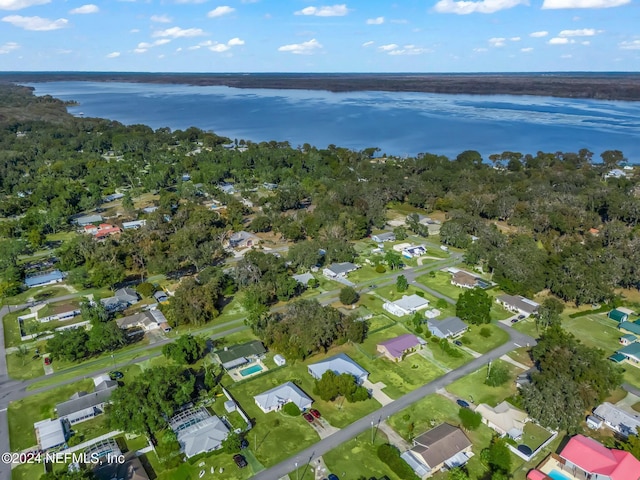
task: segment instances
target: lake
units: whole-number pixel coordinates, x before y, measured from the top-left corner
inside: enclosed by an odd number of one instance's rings
[[[217,86],[195,86],[166,84],[114,83],[73,81],[67,82],[33,83],[37,95],[50,95],[65,100],[76,100],[80,105],[68,108],[71,114],[106,118],[126,124],[144,124],[154,128],[184,129],[193,126],[235,139],[255,141],[289,141],[293,147],[307,143],[322,148],[330,144],[358,150],[369,147],[379,147],[383,153],[402,156],[426,152],[454,157],[463,150],[478,150],[485,157],[508,150],[526,153],[566,151],[575,152],[584,147],[595,153],[594,161],[603,150],[620,149],[631,162],[640,160],[640,102],[609,101],[502,95],[491,96],[369,91],[338,93],[298,90],[241,89]]]

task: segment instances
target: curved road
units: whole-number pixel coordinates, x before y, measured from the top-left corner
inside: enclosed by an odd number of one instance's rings
[[[536,344],[534,339],[502,324],[497,325],[510,334],[510,340],[501,346],[489,352],[421,387],[405,395],[391,403],[364,417],[284,461],[253,476],[252,480],[271,480],[283,477],[296,469],[296,464],[300,467],[314,460],[343,443],[375,426],[381,421],[394,414],[406,408],[424,397],[477,370],[488,363],[521,346]]]

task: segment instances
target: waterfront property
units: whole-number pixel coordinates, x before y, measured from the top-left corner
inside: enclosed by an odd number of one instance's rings
[[[181,412],[172,417],[169,422],[170,427],[175,433],[182,452],[189,458],[202,453],[212,451],[221,448],[223,442],[227,437],[230,431],[223,421],[216,416],[212,416],[204,407],[199,408],[192,408]]]
[[[264,413],[268,413],[272,411],[279,411],[286,403],[293,403],[302,411],[310,408],[313,402],[311,398],[304,393],[301,389],[291,382],[287,382],[281,385],[255,396],[254,400],[256,404]]]
[[[455,338],[465,333],[469,329],[468,325],[459,318],[454,316],[455,317],[450,317],[440,320],[431,319],[427,321],[428,330],[436,337],[441,338]]]
[[[472,443],[461,429],[446,423],[443,423],[413,439],[413,448],[404,452],[401,456],[412,468],[417,475],[422,478],[433,475],[444,468],[454,468],[464,465],[474,455],[471,451]]]
[[[408,354],[421,348],[426,342],[412,334],[405,334],[382,342],[377,345],[377,351],[385,356],[389,359],[396,362],[400,361]]]
[[[429,306],[429,301],[419,295],[413,294],[411,295],[405,295],[400,299],[393,302],[385,302],[383,305],[383,309],[394,315],[399,317],[412,314],[420,310],[425,309]]]
[[[539,305],[537,302],[526,298],[520,295],[511,295],[505,294],[497,297],[496,299],[497,303],[501,304],[504,308],[514,313],[521,314],[528,316],[537,312]]]
[[[527,480],[546,480],[550,478],[554,480],[584,480],[591,479],[614,480],[638,480],[640,469],[640,462],[631,453],[620,450],[607,448],[600,443],[593,439],[582,435],[573,436],[559,454],[551,454],[535,469],[528,472]]]
[[[316,363],[308,365],[308,371],[310,375],[316,379],[320,379],[325,372],[330,370],[337,375],[340,375],[345,373],[354,376],[358,384],[361,384],[367,380],[369,373],[347,355],[343,353],[339,354]]]
[[[594,416],[602,420],[605,425],[612,430],[625,437],[638,434],[640,431],[640,415],[623,410],[608,402],[604,402],[595,408],[593,412]]]

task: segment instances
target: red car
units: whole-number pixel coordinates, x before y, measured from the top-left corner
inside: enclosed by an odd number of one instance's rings
[[[310,409],[309,411],[313,417],[318,418],[322,417],[321,416],[320,412],[318,410],[314,409]]]
[[[307,422],[312,423],[313,423],[314,419],[314,418],[311,414],[307,413],[305,413],[304,412],[303,417]]]
[[[52,361],[50,357],[46,357],[45,359],[44,357],[44,363],[45,365],[49,365],[53,362]]]

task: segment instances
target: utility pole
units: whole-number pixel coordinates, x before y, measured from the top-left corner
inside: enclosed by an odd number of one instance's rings
[[[371,421],[371,442],[372,446],[374,442],[374,423],[375,422]]]

